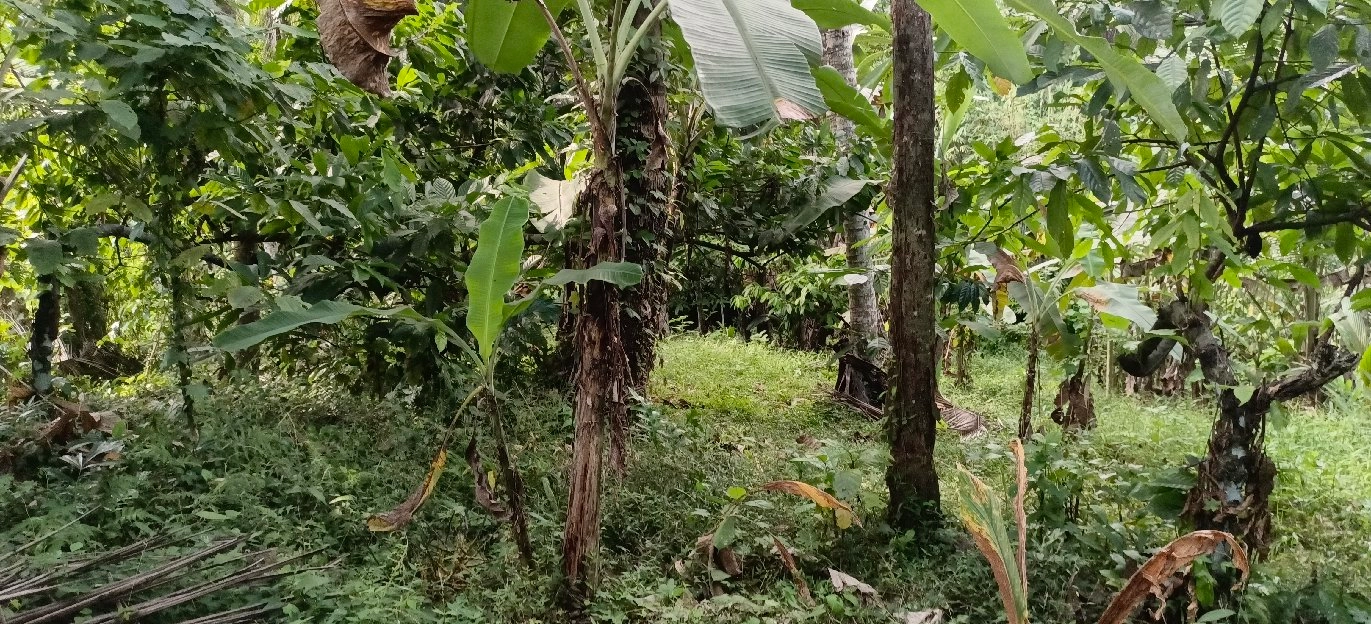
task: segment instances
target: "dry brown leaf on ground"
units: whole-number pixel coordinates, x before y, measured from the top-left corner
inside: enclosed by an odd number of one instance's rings
[[[870,585],[855,578],[843,572],[829,568],[830,580],[836,591],[840,592],[848,588],[854,589],[864,596],[868,596],[874,600],[879,600],[878,592]]]
[[[1196,558],[1213,553],[1221,544],[1227,544],[1231,550],[1233,563],[1242,574],[1234,589],[1240,588],[1246,581],[1250,570],[1246,552],[1232,535],[1221,531],[1195,531],[1177,539],[1160,550],[1132,575],[1126,585],[1115,597],[1099,620],[1100,624],[1121,624],[1127,621],[1151,594],[1163,600],[1169,591],[1165,584],[1168,580],[1189,567]]]
[[[940,609],[930,609],[916,612],[906,612],[896,615],[902,624],[943,624],[944,612]]]
[[[836,518],[841,528],[846,528],[845,524],[855,524],[862,527],[861,522],[849,506],[827,493],[810,484],[798,481],[785,480],[771,482],[761,485],[762,490],[787,493],[808,498],[821,508],[834,510]]]
[[[329,60],[349,80],[364,90],[383,96],[390,95],[389,80],[386,68],[390,60],[395,54],[390,45],[391,31],[400,20],[409,15],[418,14],[414,0],[319,0],[318,28],[322,45]]]
[[[391,532],[399,530],[409,523],[420,506],[427,500],[434,490],[445,467],[447,459],[447,449],[442,448],[432,462],[429,470],[423,482],[401,505],[386,513],[374,515],[367,520],[367,527],[374,532]]]

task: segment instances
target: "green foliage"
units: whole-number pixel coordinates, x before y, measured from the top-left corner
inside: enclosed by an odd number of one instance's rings
[[[1002,10],[994,0],[923,0],[920,4],[933,18],[936,26],[947,33],[957,44],[986,63],[989,68],[998,75],[1018,83],[1026,83],[1032,80],[1033,73],[1018,36],[1011,30]]]
[[[809,73],[808,59],[818,59],[822,48],[819,32],[812,21],[786,0],[672,0],[672,16],[690,46],[703,95],[710,104],[718,123],[728,126],[745,127],[816,116],[826,110],[824,100]]]
[[[467,6],[465,12],[466,29],[465,34],[473,55],[492,70],[504,73],[517,73],[532,63],[551,35],[551,30],[536,0],[520,0],[513,2],[506,0],[472,0]],[[545,5],[555,18],[568,4],[570,0],[552,0]]]
[[[515,197],[506,197],[492,206],[491,215],[481,226],[476,252],[464,277],[470,299],[466,322],[468,328],[476,338],[476,346],[481,357],[488,365],[493,356],[496,342],[507,318],[505,296],[519,278],[524,246],[524,229],[529,217],[529,204],[527,200]]]

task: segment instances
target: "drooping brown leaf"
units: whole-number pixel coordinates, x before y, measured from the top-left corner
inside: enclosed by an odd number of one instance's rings
[[[806,606],[812,607],[816,604],[806,581],[799,569],[792,554],[786,545],[778,538],[773,535],[773,541],[784,566],[791,575],[802,603]]]
[[[821,508],[830,509],[835,512],[835,517],[841,528],[844,523],[862,526],[861,522],[850,507],[829,494],[809,484],[798,481],[784,480],[767,483],[761,486],[762,490],[787,493],[808,498]]]
[[[391,31],[404,16],[418,14],[414,0],[319,0],[318,28],[322,45],[329,60],[349,80],[364,90],[383,96],[390,95],[389,80],[386,68],[390,60],[395,54],[390,45]]]
[[[1124,624],[1151,594],[1163,599],[1169,593],[1166,584],[1169,579],[1188,568],[1196,558],[1213,553],[1222,544],[1227,544],[1231,551],[1233,563],[1240,571],[1240,579],[1233,589],[1238,589],[1246,582],[1250,568],[1246,551],[1231,534],[1220,531],[1205,530],[1193,532],[1172,542],[1160,550],[1132,575],[1126,585],[1115,597],[1099,620],[1099,624]]]
[[[434,490],[445,467],[447,459],[447,449],[442,447],[432,462],[424,480],[420,485],[401,505],[386,513],[374,515],[367,520],[367,527],[374,532],[391,532],[399,530],[409,523],[420,506],[427,500]]]
[[[779,98],[774,101],[779,118],[783,121],[801,121],[813,119],[815,116],[796,103],[790,101],[782,98]]]
[[[950,429],[959,433],[963,440],[978,436],[986,432],[985,420],[981,415],[956,405],[938,392],[935,392],[935,405],[939,411],[940,416]]]
[[[733,548],[728,547],[717,550],[717,557],[720,567],[723,571],[731,576],[737,576],[742,574],[742,567],[741,562]]]
[[[472,437],[466,449],[466,459],[473,474],[475,495],[477,503],[493,515],[495,519],[502,522],[509,521],[512,516],[511,512],[502,504],[497,501],[486,480],[485,471],[482,466],[476,443],[476,438]]]
[[[1016,259],[998,246],[989,245],[989,247],[979,249],[986,255],[992,266],[996,271],[996,276],[992,287],[997,289],[1000,285],[1012,282],[1025,282],[1025,276]]]
[[[1016,469],[1016,495],[1014,501],[1014,509],[1017,528],[1017,563],[1021,588],[1024,595],[1028,596],[1028,588],[1026,564],[1026,550],[1027,546],[1025,500],[1028,486],[1025,453],[1021,440],[1016,438],[1011,440],[1010,447],[1015,459]]]

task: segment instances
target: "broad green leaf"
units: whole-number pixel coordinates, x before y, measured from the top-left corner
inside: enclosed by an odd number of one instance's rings
[[[996,74],[1019,84],[1024,84],[1033,80],[1034,75],[1019,37],[1009,25],[1002,10],[994,0],[918,0],[918,4],[932,16],[936,26],[946,32],[956,43],[981,60]]]
[[[1076,294],[1087,302],[1098,312],[1126,319],[1145,331],[1150,330],[1157,320],[1157,314],[1140,300],[1138,287],[1130,285],[1106,282],[1099,282],[1094,286],[1077,289]]]
[[[1216,0],[1213,9],[1225,30],[1235,37],[1240,37],[1249,31],[1260,15],[1264,4],[1264,0]]]
[[[1051,192],[1046,207],[1046,216],[1047,232],[1056,244],[1059,258],[1069,257],[1075,245],[1075,231],[1069,211],[1068,186],[1065,182],[1058,182]]]
[[[120,133],[135,141],[139,139],[141,134],[137,116],[133,109],[127,103],[117,100],[103,100],[97,104],[107,116],[111,122]]]
[[[228,291],[227,299],[230,306],[236,309],[246,309],[262,301],[263,297],[263,293],[259,288],[252,286],[237,286]]]
[[[64,258],[62,244],[58,241],[49,239],[35,238],[26,242],[25,247],[29,262],[37,275],[42,276],[55,273],[60,267]]]
[[[1156,72],[1165,85],[1173,92],[1188,82],[1188,67],[1184,59],[1177,54],[1171,54],[1158,65]]]
[[[889,33],[894,31],[889,17],[866,8],[855,0],[791,0],[794,7],[804,12],[822,29],[836,29],[856,24],[878,27]]]
[[[855,196],[872,181],[868,180],[855,180],[840,176],[833,176],[826,181],[824,192],[817,196],[797,212],[785,220],[779,228],[762,233],[760,237],[762,244],[768,245],[777,243],[814,222],[829,210],[844,204]]]
[[[637,264],[625,262],[603,262],[587,269],[564,269],[546,280],[543,285],[552,286],[564,286],[571,283],[585,284],[592,280],[606,282],[621,287],[633,286],[641,282],[643,275],[642,267]]]
[[[480,62],[496,72],[516,74],[532,63],[551,36],[551,29],[535,0],[469,0],[464,15],[466,22],[466,40],[472,52]],[[558,16],[569,0],[547,0],[546,5],[553,15]]]
[[[1131,95],[1163,130],[1175,140],[1184,141],[1188,134],[1188,129],[1171,98],[1171,92],[1157,75],[1135,60],[1120,56],[1105,39],[1080,34],[1073,25],[1060,14],[1050,0],[1008,0],[1012,6],[1033,14],[1047,23],[1061,36],[1075,43],[1094,56],[1111,80],[1127,88]]]
[[[737,516],[730,515],[724,518],[716,528],[712,537],[712,544],[715,549],[720,549],[728,547],[736,541],[738,534],[738,523]]]
[[[824,100],[810,72],[809,58],[821,57],[822,46],[819,30],[812,20],[785,0],[670,0],[672,16],[690,47],[704,97],[720,125],[745,127],[796,119],[810,119],[826,111]]]
[[[576,200],[585,183],[585,178],[578,176],[568,180],[553,180],[531,171],[523,182],[529,189],[529,199],[538,207],[540,216],[533,218],[533,225],[540,232],[544,232],[560,230],[574,214]]]
[[[467,327],[475,337],[480,357],[487,362],[491,360],[495,345],[505,321],[505,296],[518,279],[524,248],[524,229],[529,217],[530,204],[525,198],[504,197],[493,205],[491,214],[480,226],[476,251],[464,277],[469,297]]]
[[[1308,51],[1314,70],[1325,70],[1332,66],[1337,60],[1340,54],[1340,45],[1339,28],[1332,23],[1323,27],[1310,38],[1308,44]]]
[[[826,104],[834,112],[850,120],[866,134],[879,141],[889,142],[890,128],[886,120],[878,115],[871,103],[836,70],[827,66],[819,66],[812,69],[816,82]]]
[[[217,335],[213,340],[216,347],[232,353],[255,345],[270,337],[285,333],[306,325],[315,323],[335,324],[354,316],[371,312],[368,308],[342,301],[324,300],[302,310],[282,310],[274,312],[253,323],[233,327]]]

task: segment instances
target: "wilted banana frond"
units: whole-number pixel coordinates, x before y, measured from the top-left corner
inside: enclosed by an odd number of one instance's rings
[[[390,45],[391,31],[403,17],[418,14],[414,0],[319,0],[318,28],[323,48],[329,60],[349,80],[362,89],[381,96],[391,95],[386,67],[395,54]]]
[[[408,524],[417,510],[430,496],[437,485],[439,479],[446,465],[447,457],[447,448],[440,449],[432,462],[423,482],[412,493],[406,500],[394,509],[388,512],[371,516],[367,521],[368,529],[374,532],[391,532],[399,530]]]
[[[959,517],[971,535],[978,548],[991,566],[1010,624],[1028,624],[1026,569],[1026,553],[1024,541],[1026,530],[1023,503],[1026,487],[1026,476],[1022,448],[1017,439],[1010,444],[1015,453],[1018,491],[1015,500],[1015,513],[1020,541],[1017,551],[1013,547],[1000,500],[987,485],[964,468],[958,467],[964,483]]]
[[[1234,565],[1241,573],[1240,579],[1234,589],[1240,588],[1246,581],[1250,569],[1246,552],[1232,535],[1221,531],[1206,530],[1193,532],[1175,540],[1160,550],[1132,575],[1126,585],[1115,597],[1099,620],[1100,624],[1124,624],[1151,594],[1163,602],[1170,593],[1165,583],[1175,575],[1188,570],[1196,558],[1213,553],[1222,545],[1227,545],[1231,550],[1231,557]]]
[[[277,579],[303,570],[286,570],[287,566],[315,552],[280,560],[274,550],[235,552],[248,538],[243,537],[221,540],[174,558],[161,560],[140,572],[121,573],[109,569],[159,551],[187,538],[157,536],[94,557],[55,564],[31,565],[18,558],[22,553],[67,528],[70,524],[6,553],[0,553],[0,572],[0,621],[9,624],[50,624],[73,621],[81,613],[94,613],[81,621],[91,624],[113,624],[117,622],[136,622],[228,589]],[[259,603],[194,619],[187,624],[228,624],[259,620],[279,608],[277,604]],[[103,582],[87,590],[74,591],[72,587]],[[223,567],[236,564],[237,570],[225,573]],[[130,601],[137,595],[139,602]]]
[[[768,491],[778,491],[808,498],[821,508],[834,510],[835,520],[839,528],[845,529],[853,525],[862,526],[860,519],[856,516],[851,507],[827,493],[808,483],[786,480],[788,481],[775,481],[762,485],[761,489]]]

